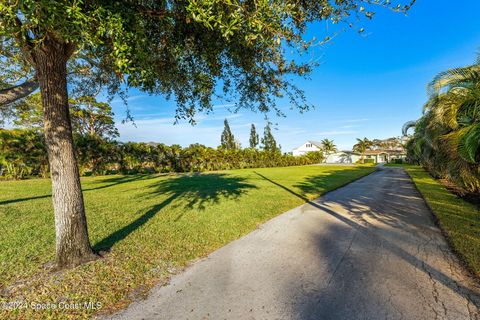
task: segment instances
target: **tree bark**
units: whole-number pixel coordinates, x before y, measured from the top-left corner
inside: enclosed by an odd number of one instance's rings
[[[0,106],[5,105],[12,103],[29,95],[34,91],[38,89],[39,85],[36,78],[32,78],[19,85],[13,86],[12,87],[0,90]]]
[[[66,64],[68,57],[68,51],[69,46],[59,39],[47,35],[43,43],[32,51],[41,93],[44,117],[44,128],[51,174],[53,202],[55,218],[56,240],[56,262],[58,268],[71,267],[96,258],[89,241],[86,218],[77,162],[74,151],[71,122],[69,112],[66,74]]]

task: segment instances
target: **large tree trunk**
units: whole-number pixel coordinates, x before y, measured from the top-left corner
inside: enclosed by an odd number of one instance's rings
[[[56,263],[59,268],[74,266],[93,259],[96,257],[91,247],[88,236],[87,225],[78,168],[74,151],[71,122],[69,112],[66,76],[66,63],[68,58],[67,45],[60,40],[48,36],[43,43],[34,49],[34,57],[41,94],[44,116],[44,128],[51,174],[54,212],[55,216],[56,242]]]

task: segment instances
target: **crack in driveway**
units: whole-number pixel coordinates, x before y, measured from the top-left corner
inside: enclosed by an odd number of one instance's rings
[[[439,229],[435,226],[431,213],[406,173],[401,168],[382,168],[381,170],[272,219],[257,230],[227,245],[173,277],[169,285],[155,287],[146,300],[134,303],[127,309],[112,317],[116,319],[386,319],[480,319],[480,285],[466,273],[448,246]],[[274,181],[269,181],[278,187],[287,188]]]

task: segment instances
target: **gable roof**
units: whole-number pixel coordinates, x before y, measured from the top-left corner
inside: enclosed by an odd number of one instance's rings
[[[384,150],[380,149],[378,150],[367,150],[365,151],[365,155],[376,155],[385,154],[389,155],[396,154],[406,154],[406,152],[405,151],[395,150]]]
[[[310,143],[314,145],[319,148],[322,148],[322,144],[321,142],[308,140],[307,143]]]

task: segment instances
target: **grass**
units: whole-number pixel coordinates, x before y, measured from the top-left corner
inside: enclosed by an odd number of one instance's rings
[[[127,306],[130,301],[142,296],[156,283],[163,281],[194,259],[201,257],[253,230],[260,224],[287,210],[374,171],[373,167],[353,166],[305,166],[299,167],[248,169],[199,174],[148,175],[90,177],[82,179],[91,242],[96,250],[109,251],[104,258],[63,272],[53,273],[44,267],[54,259],[54,224],[52,211],[50,181],[43,179],[16,181],[5,181],[0,183],[0,293],[0,301],[22,301],[28,303],[90,302],[101,303],[100,313],[108,313]],[[99,310],[81,308],[67,310],[49,309],[37,311],[29,307],[24,309],[0,310],[0,318],[87,318]]]
[[[439,225],[453,249],[469,269],[478,277],[480,277],[480,209],[476,206],[458,197],[450,192],[442,185],[428,174],[423,168],[416,166],[403,165],[436,217]]]
[[[411,165],[404,163],[387,163],[385,164],[384,165],[384,166],[393,167],[411,167]]]

